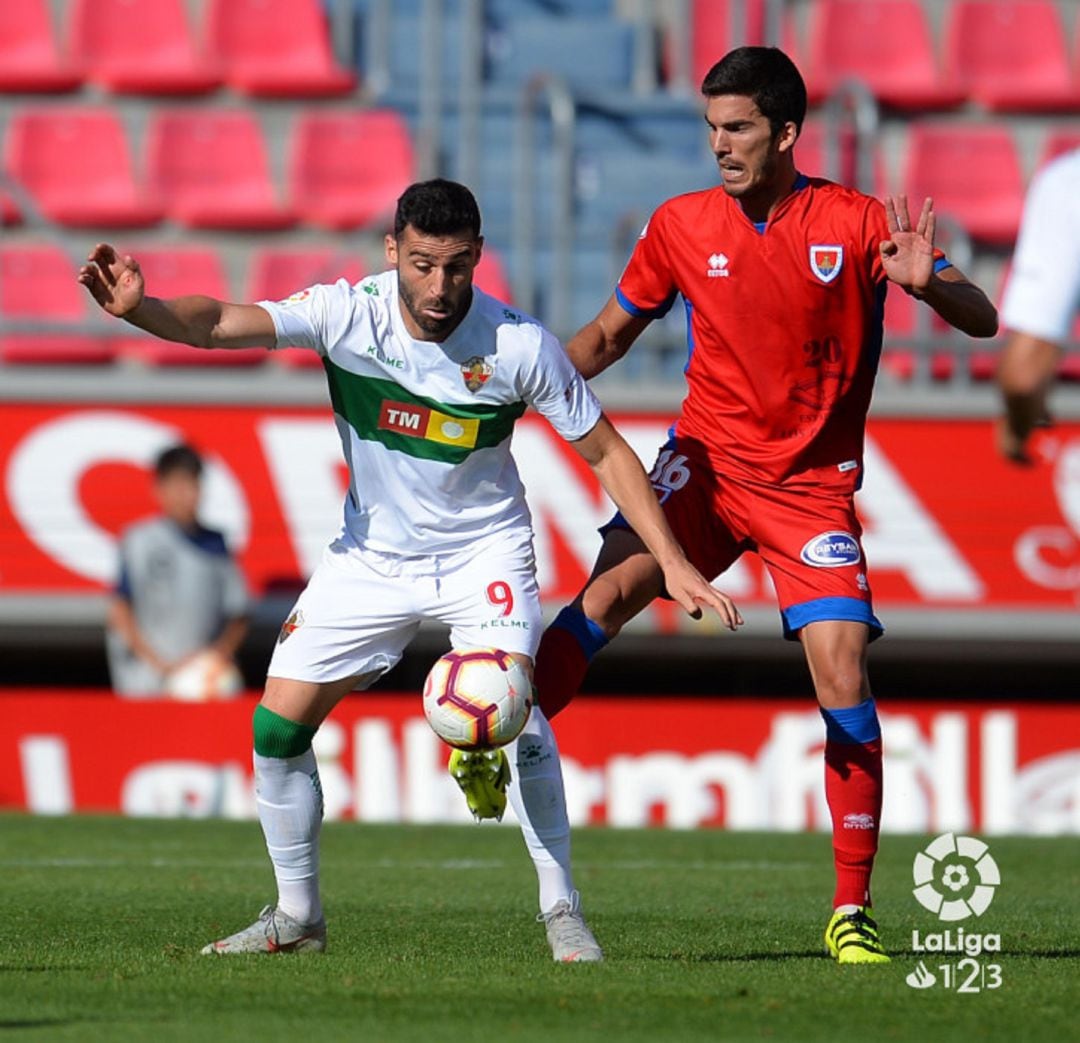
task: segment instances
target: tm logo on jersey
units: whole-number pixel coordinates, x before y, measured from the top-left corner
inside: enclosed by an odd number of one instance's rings
[[[706,274],[709,278],[726,277],[730,277],[730,271],[728,270],[729,258],[722,253],[713,253],[708,259],[708,263],[709,267]]]
[[[423,406],[385,401],[381,403],[378,425],[379,429],[443,444],[473,449],[477,442],[480,424],[480,419],[453,417]]]
[[[857,564],[861,559],[861,551],[858,543],[854,536],[846,532],[838,531],[828,531],[815,536],[803,546],[800,556],[805,563],[812,566],[830,568],[847,566]]]
[[[823,283],[830,283],[838,276],[841,270],[843,261],[843,247],[839,245],[811,245],[809,258],[811,270]]]

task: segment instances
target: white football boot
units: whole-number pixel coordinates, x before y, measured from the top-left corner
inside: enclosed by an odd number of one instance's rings
[[[537,921],[545,924],[547,937],[555,962],[600,962],[604,960],[603,952],[580,912],[580,896],[575,890],[568,899],[562,899],[548,912],[538,914]]]
[[[323,952],[326,946],[326,927],[324,918],[313,924],[303,924],[271,906],[266,906],[252,925],[226,938],[210,943],[200,950],[202,955],[248,953],[270,953]]]

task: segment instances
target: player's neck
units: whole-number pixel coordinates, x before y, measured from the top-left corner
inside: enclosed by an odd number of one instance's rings
[[[793,165],[787,169],[780,171],[775,180],[761,186],[759,191],[742,197],[737,201],[749,220],[757,224],[766,223],[787,197],[791,195],[798,177],[798,174]]]

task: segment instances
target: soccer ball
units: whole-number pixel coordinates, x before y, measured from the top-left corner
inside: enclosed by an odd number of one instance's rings
[[[532,706],[532,685],[526,670],[507,653],[493,648],[451,650],[439,658],[428,673],[423,690],[423,704],[426,717],[434,732],[450,746],[465,750],[488,749],[503,746],[517,737],[527,722]]]
[[[189,702],[203,702],[230,699],[239,695],[243,687],[243,678],[235,665],[212,652],[201,652],[169,674],[165,680],[165,690],[167,695],[174,699]]]

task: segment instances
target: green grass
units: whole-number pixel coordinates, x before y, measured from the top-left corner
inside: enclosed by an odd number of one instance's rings
[[[886,837],[876,876],[876,905],[895,962],[877,967],[839,967],[820,953],[833,880],[827,836],[588,830],[575,835],[577,876],[591,924],[609,956],[603,965],[561,966],[551,962],[541,926],[532,921],[536,884],[516,829],[327,825],[323,845],[324,894],[330,928],[330,950],[323,956],[200,958],[200,945],[248,923],[273,893],[257,824],[84,818],[54,820],[0,816],[0,1040],[246,1040],[318,1043],[329,1040],[603,1040],[607,1043],[736,1039],[807,1040],[1006,1040],[1075,1038],[1080,982],[1080,838],[1001,838],[990,843],[1004,880],[988,912],[964,928],[999,933],[1002,989],[973,995],[909,988],[911,930],[936,928],[910,895],[910,866],[920,838]]]

